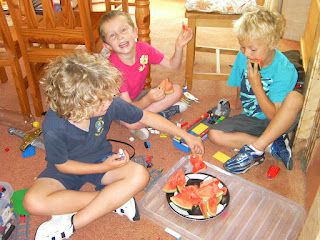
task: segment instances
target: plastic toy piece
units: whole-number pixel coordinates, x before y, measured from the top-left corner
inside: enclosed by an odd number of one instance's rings
[[[40,125],[40,123],[36,121],[35,121],[32,123],[33,127],[38,128]]]
[[[24,158],[28,157],[33,156],[36,154],[34,146],[31,145],[27,147],[22,153],[22,157]]]
[[[195,96],[188,92],[184,92],[185,97],[190,100],[192,100],[198,103],[200,103],[199,99],[195,97]]]
[[[8,152],[9,152],[10,149],[9,148],[5,148],[5,151]]]
[[[149,182],[147,186],[147,187],[144,188],[143,191],[148,192],[153,186],[156,182],[162,175],[162,173],[163,169],[157,169],[159,170],[154,169],[153,168],[151,172],[149,172],[150,176]]]
[[[23,139],[23,141],[20,147],[20,150],[23,151],[30,145],[35,146],[41,149],[45,150],[45,148],[43,140],[39,137],[42,132],[42,130],[40,129],[38,129],[32,132],[26,133],[22,132],[15,128],[9,128],[8,131],[11,135],[15,135]]]
[[[125,155],[123,149],[120,148],[118,152],[118,155],[121,157],[115,160],[121,159],[121,160],[125,158]]]
[[[272,165],[269,169],[267,174],[267,178],[270,180],[274,179],[278,174],[280,170],[280,168],[276,166]]]
[[[153,166],[152,159],[154,157],[150,156],[147,155],[146,158],[146,162],[145,160],[146,166],[147,168],[151,168]]]
[[[147,140],[147,142],[144,142],[145,149],[146,148],[150,148],[150,144]]]
[[[30,229],[30,216],[21,215],[17,215],[17,216],[15,219],[15,229],[12,233],[10,237],[10,240],[16,240],[29,239],[30,232],[29,227]]]
[[[215,107],[211,109],[186,127],[185,126],[185,131],[186,131],[191,134],[201,138],[203,141],[207,138],[209,130],[214,127],[213,126],[213,125],[222,121],[229,116],[231,110],[230,109],[230,105],[227,99],[222,99],[218,102],[218,106]],[[179,138],[180,137],[173,136],[172,138],[174,146],[187,153],[191,150],[190,149],[183,139]]]

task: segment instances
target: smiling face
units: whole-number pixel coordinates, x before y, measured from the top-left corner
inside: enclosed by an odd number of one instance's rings
[[[131,26],[127,21],[126,17],[120,15],[116,16],[103,24],[102,29],[105,35],[105,41],[104,46],[110,50],[113,50],[119,57],[124,54],[128,54],[132,53],[135,54],[135,40],[138,35],[138,29]]]
[[[275,53],[274,47],[269,47],[265,40],[260,40],[241,39],[240,37],[239,41],[240,47],[241,52],[250,60],[255,59],[261,59],[262,61],[262,67],[264,68],[268,66],[272,63]]]

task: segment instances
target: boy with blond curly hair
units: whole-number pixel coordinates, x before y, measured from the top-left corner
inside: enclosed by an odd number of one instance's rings
[[[209,138],[213,143],[227,147],[240,149],[239,153],[224,164],[224,168],[228,171],[237,174],[245,173],[253,166],[261,164],[264,160],[264,152],[271,152],[272,156],[283,162],[286,168],[290,170],[293,168],[292,152],[289,143],[287,133],[292,132],[298,122],[303,103],[303,97],[300,93],[293,91],[296,84],[298,75],[294,65],[276,48],[282,35],[284,27],[283,19],[279,13],[269,11],[263,8],[259,8],[253,11],[244,13],[242,17],[234,23],[234,30],[239,42],[241,51],[238,54],[228,80],[228,85],[232,86],[237,88],[238,96],[234,108],[241,108],[242,103],[243,110],[241,114],[231,117],[216,125],[209,132]],[[262,62],[260,70],[256,61],[252,67],[251,61],[259,58]]]
[[[49,107],[44,120],[42,128],[45,145],[47,166],[28,190],[23,200],[23,206],[31,215],[52,215],[52,219],[41,224],[36,233],[35,240],[68,239],[74,231],[113,211],[121,215],[125,215],[132,221],[140,220],[138,208],[133,197],[148,184],[149,173],[143,166],[130,160],[128,153],[124,150],[124,156],[112,153],[112,147],[106,138],[112,120],[119,120],[132,124],[138,122],[184,138],[190,147],[193,154],[203,153],[204,149],[201,140],[187,133],[166,119],[156,114],[142,110],[116,97],[118,93],[121,82],[119,71],[110,65],[109,61],[99,56],[86,53],[80,53],[62,57],[49,64],[42,82]],[[96,191],[79,191],[82,186],[88,182],[96,185]]]

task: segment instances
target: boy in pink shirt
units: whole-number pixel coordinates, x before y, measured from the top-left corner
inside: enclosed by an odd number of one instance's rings
[[[177,85],[173,85],[174,91],[172,94],[166,95],[164,89],[159,86],[147,90],[143,90],[149,69],[148,64],[158,64],[171,70],[180,68],[183,53],[183,49],[192,38],[193,34],[190,28],[181,31],[176,41],[174,54],[170,59],[147,43],[141,42],[135,42],[138,35],[138,30],[135,26],[131,18],[127,13],[120,11],[109,11],[100,20],[98,28],[100,37],[103,41],[106,48],[112,51],[109,59],[113,66],[117,67],[121,71],[123,82],[120,91],[120,98],[142,109],[157,113],[168,119],[177,113],[184,112],[187,108],[186,103],[180,101],[183,94],[183,90],[181,86]],[[149,133],[145,126],[139,123],[135,124],[128,124],[121,122],[121,124],[125,126],[138,137],[143,140],[148,139]]]

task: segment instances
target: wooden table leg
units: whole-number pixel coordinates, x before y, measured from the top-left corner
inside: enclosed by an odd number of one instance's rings
[[[193,37],[191,41],[189,42],[187,46],[186,61],[186,67],[185,82],[187,85],[188,90],[191,90],[192,88],[193,69],[194,63],[195,53],[196,35],[196,23],[195,25],[196,20],[194,19],[188,19],[188,27],[192,29],[193,33]]]
[[[149,4],[150,6],[150,1],[148,0],[136,0],[135,3],[136,7],[135,12],[136,23],[138,28],[138,41],[142,41],[151,44],[150,31],[150,9]],[[145,89],[147,89],[151,87],[151,79],[150,75],[151,67],[149,63],[149,66],[150,70],[146,80]]]
[[[8,80],[6,72],[4,67],[0,67],[0,77],[1,83],[6,83]]]

